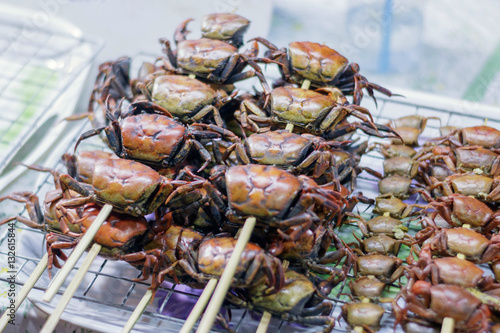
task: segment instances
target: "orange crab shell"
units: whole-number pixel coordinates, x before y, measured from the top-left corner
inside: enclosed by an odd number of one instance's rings
[[[246,215],[250,215],[262,218],[276,217],[287,210],[292,204],[298,193],[301,189],[301,183],[298,178],[284,171],[274,167],[259,165],[253,165],[251,166],[238,166],[230,168],[226,174],[226,179],[228,195],[228,199],[234,209]]]
[[[336,51],[325,45],[309,42],[293,42],[289,44],[289,52],[292,66],[295,71],[301,76],[312,81],[324,83],[332,81],[340,74],[344,71],[348,64],[348,60]]]

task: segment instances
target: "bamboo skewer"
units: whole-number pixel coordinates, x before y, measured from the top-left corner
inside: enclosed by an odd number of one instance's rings
[[[180,332],[178,333],[190,333],[195,324],[198,319],[201,315],[205,309],[210,299],[217,284],[217,279],[211,279],[205,287],[203,291],[195,305],[190,314],[186,320]]]
[[[82,265],[78,270],[75,276],[71,282],[68,286],[62,297],[60,301],[46,322],[44,326],[41,331],[41,333],[52,333],[67,305],[71,299],[81,283],[86,273],[90,267],[92,263],[100,251],[102,247],[101,245],[94,243]]]
[[[311,81],[307,79],[306,79],[302,82],[301,89],[308,90],[309,90],[311,83]]]
[[[197,333],[208,333],[213,325],[216,317],[225,298],[241,257],[243,251],[250,238],[256,223],[256,217],[249,217],[245,222],[240,235],[238,239],[233,252],[230,257],[217,286],[198,328]]]
[[[261,320],[258,327],[256,331],[256,333],[266,333],[268,329],[268,327],[270,323],[271,317],[271,313],[270,313],[267,311],[265,311],[262,316]]]
[[[152,297],[153,297],[153,291],[149,289],[148,289],[137,306],[129,319],[126,324],[123,328],[121,332],[123,333],[127,333],[131,331],[142,314],[147,306],[150,302]]]
[[[51,301],[66,279],[80,257],[92,241],[96,233],[112,211],[112,205],[106,204],[101,209],[96,219],[88,229],[80,240],[75,248],[61,269],[51,282],[44,295],[43,300],[47,302]]]
[[[14,308],[15,312],[23,302],[42,274],[46,268],[48,263],[48,254],[46,253],[41,259],[30,276],[21,289],[18,295],[15,299]],[[9,320],[8,311],[5,311],[0,319],[0,333],[4,330]]]
[[[455,325],[454,319],[453,319],[449,317],[445,317],[443,320],[441,330],[440,332],[443,333],[453,333],[454,331],[454,323]]]

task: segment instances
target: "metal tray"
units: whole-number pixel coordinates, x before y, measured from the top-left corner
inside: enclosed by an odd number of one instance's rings
[[[120,331],[147,288],[148,283],[136,283],[131,280],[139,276],[139,271],[124,262],[109,261],[97,258],[61,319],[95,331],[111,332]],[[370,109],[376,122],[385,123],[392,119],[411,114],[437,117],[441,120],[429,120],[427,127],[421,136],[421,140],[439,135],[438,129],[440,125],[470,126],[483,124],[486,118],[490,126],[500,128],[500,109],[498,108],[409,91],[397,91],[393,92],[406,96],[393,98],[377,97],[378,107],[367,96],[362,103]],[[170,332],[178,332],[200,292],[178,285],[164,284],[135,327],[134,332],[155,332],[159,330]],[[32,271],[44,252],[44,234],[20,225],[18,235],[18,244],[23,244],[16,258],[18,267],[17,282],[21,286]],[[232,310],[231,327],[239,332],[256,332],[260,317],[245,310]],[[52,312],[62,292],[49,305],[40,300],[50,281],[46,271],[28,297],[38,307],[48,313]],[[72,131],[53,153],[49,160],[58,161],[63,152],[72,150],[77,137],[91,126],[87,122]],[[315,332],[319,327],[286,323],[273,317],[268,332]],[[368,197],[374,197],[378,194],[377,179],[363,174],[358,178],[358,190]],[[332,316],[337,317],[340,313],[340,306],[349,299],[341,294],[348,292],[348,286],[344,283],[335,289],[332,295],[336,300]],[[45,193],[53,186],[51,177],[41,173],[33,189],[43,198]],[[371,152],[361,158],[361,164],[382,171],[382,158],[377,152]],[[80,150],[106,149],[102,142],[96,137],[81,144]],[[360,235],[358,228],[348,224],[340,229],[341,236],[351,240],[353,230]],[[0,262],[6,261],[5,232],[0,229]],[[393,319],[388,313],[382,320],[382,331],[393,331]],[[347,331],[347,324],[341,319],[335,331]],[[133,74],[143,58],[134,59]],[[64,170],[63,166],[60,162],[54,162],[53,167]],[[397,288],[391,287],[388,293],[393,294],[397,293]],[[355,134],[362,140],[366,140],[365,134]],[[378,138],[369,137],[369,141],[385,141]],[[407,202],[419,201],[419,197],[412,197]],[[357,209],[364,211],[366,207],[360,204]],[[0,274],[0,283],[7,280]],[[405,258],[404,250],[399,256]],[[0,210],[6,205],[0,203]],[[27,215],[23,208],[20,213]],[[213,331],[221,331],[216,326]]]
[[[21,162],[27,156],[33,160],[51,146],[53,142],[48,139],[57,137],[57,133],[63,130],[64,126],[59,123],[61,119],[71,114],[75,107],[94,58],[102,46],[102,42],[83,37],[79,29],[53,16],[43,24],[37,20],[41,13],[19,7],[0,3],[0,106],[2,113],[0,120],[0,177],[14,169],[13,161]],[[13,179],[11,175],[0,180],[0,189],[4,186],[6,178]],[[44,145],[39,144],[43,136]]]

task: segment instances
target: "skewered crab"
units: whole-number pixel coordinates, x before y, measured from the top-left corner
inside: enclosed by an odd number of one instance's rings
[[[322,332],[327,333],[332,331],[335,325],[335,319],[329,316],[334,305],[325,298],[332,291],[330,286],[319,288],[305,276],[298,273],[292,270],[285,271],[285,284],[283,288],[275,293],[268,294],[264,283],[259,284],[245,291],[240,291],[236,290],[237,295],[228,292],[226,300],[232,304],[255,311],[261,312],[268,311],[274,316],[288,321],[311,325],[321,325],[325,326]]]
[[[432,182],[428,188],[431,191],[440,187],[443,196],[450,196],[454,193],[461,194],[467,196],[472,196],[482,201],[493,203],[495,203],[500,200],[500,194],[499,177],[492,178],[472,173],[468,173],[464,174],[454,174],[445,178],[442,182],[435,179],[430,178],[431,182]]]
[[[373,92],[376,90],[388,96],[392,95],[389,90],[378,85],[370,82],[363,76],[359,72],[359,65],[355,63],[349,64],[348,60],[336,51],[325,45],[309,42],[291,42],[288,49],[278,49],[278,47],[263,38],[255,38],[255,40],[265,45],[269,50],[266,54],[266,58],[260,61],[267,62],[273,60],[279,63],[283,79],[287,82],[302,84],[304,80],[310,80],[313,87],[335,87],[341,90],[345,94],[353,95],[354,104],[359,105],[363,96],[362,88],[365,88],[370,96],[374,97]]]
[[[425,145],[436,145],[449,143],[457,147],[468,146],[480,146],[484,148],[491,148],[493,149],[500,148],[500,130],[487,126],[483,125],[481,126],[477,126],[455,129],[446,135],[429,140]]]
[[[417,281],[411,286],[404,289],[403,297],[407,303],[406,308],[418,316],[427,320],[438,323],[442,323],[443,319],[447,317],[454,319],[456,329],[471,332],[483,332],[488,331],[488,324],[491,314],[487,306],[474,296],[459,286],[443,284],[433,285],[424,281]],[[401,322],[402,318],[397,318],[397,322]]]
[[[258,47],[255,42],[252,48],[240,54],[237,48],[229,43],[221,40],[205,38],[193,40],[186,40],[187,30],[187,25],[190,20],[186,20],[176,29],[175,36],[175,42],[177,46],[176,52],[172,51],[170,43],[167,39],[159,39],[164,46],[163,52],[167,55],[163,59],[163,67],[169,72],[179,74],[193,74],[211,82],[229,84],[255,76],[259,78],[264,90],[267,94],[270,90],[261,69],[252,59],[255,58],[258,52]],[[251,66],[254,70],[242,72],[247,65]]]
[[[244,144],[237,142],[228,147],[223,157],[226,161],[231,152],[235,151],[236,157],[240,164],[248,164],[255,163],[265,165],[273,165],[287,170],[295,174],[306,174],[311,172],[313,178],[320,178],[328,169],[336,167],[335,157],[331,153],[332,148],[341,148],[351,143],[351,141],[338,142],[336,141],[327,141],[319,137],[307,134],[300,135],[284,130],[277,130],[263,133],[256,133],[251,135],[245,140]]]
[[[203,16],[201,24],[202,37],[212,39],[221,40],[238,48],[243,45],[243,36],[248,29],[250,24],[249,20],[239,15],[232,13],[217,13]],[[181,37],[176,39],[182,40],[182,36],[178,36]]]
[[[82,195],[82,197],[73,198],[65,201],[61,206],[68,207],[80,206],[85,203],[94,202],[101,204],[107,203],[112,205],[115,211],[135,216],[143,216],[153,212],[166,201],[169,195],[174,196],[179,192],[183,192],[187,189],[192,190],[198,186],[202,186],[203,181],[195,181],[191,182],[176,180],[170,180],[160,175],[153,169],[143,164],[125,159],[100,159],[95,164],[92,176],[92,183],[90,187],[86,184],[79,182],[67,174],[61,174],[60,180],[63,191],[72,190]]]
[[[47,192],[44,200],[42,209],[37,195],[31,192],[24,192],[14,193],[0,198],[0,202],[6,200],[12,200],[25,204],[29,217],[17,216],[8,217],[0,221],[0,225],[16,220],[32,228],[48,231],[56,231],[64,233],[48,233],[47,238],[47,251],[49,255],[48,269],[53,265],[60,268],[57,257],[66,260],[66,255],[60,250],[74,247],[78,242],[79,237],[90,227],[100,212],[100,207],[92,202],[69,208],[64,207],[64,203],[79,197],[76,193],[62,190],[59,180],[60,175],[57,171],[43,168],[38,166],[32,166],[35,170],[51,172],[54,178],[55,189]],[[111,259],[117,259],[121,254],[136,251],[142,238],[148,230],[148,224],[143,217],[135,217],[112,212],[107,218],[94,237],[94,242],[102,245],[101,254]]]
[[[285,87],[277,87],[270,92],[270,104],[261,108],[251,100],[245,99],[241,104],[240,111],[235,112],[235,116],[241,123],[243,127],[257,132],[268,130],[259,128],[258,123],[274,126],[279,126],[283,124],[292,124],[309,133],[327,138],[335,138],[359,128],[368,134],[383,137],[397,137],[394,131],[386,126],[373,123],[373,119],[368,109],[355,105],[350,105],[342,93],[337,89],[323,89],[326,95],[318,91],[306,90],[301,88]],[[363,122],[337,126],[350,115],[359,118]],[[380,132],[387,132],[389,135],[384,135]]]
[[[482,263],[499,260],[500,251],[500,237],[497,235],[492,236],[491,239],[486,238],[485,236],[469,228],[461,227],[449,229],[440,229],[436,228],[434,222],[427,217],[423,217],[423,224],[432,225],[418,232],[415,237],[418,243],[430,243],[433,253],[442,255],[451,256],[461,253],[465,255],[466,259],[477,263]]]
[[[479,146],[455,147],[456,148],[445,146],[433,146],[421,150],[415,157],[418,161],[433,162],[441,161],[453,172],[466,172],[471,171],[493,177],[500,175],[500,155],[493,151]]]
[[[186,126],[172,119],[168,111],[158,105],[148,102],[136,102],[131,104],[125,114],[107,112],[107,116],[112,123],[108,126],[90,130],[82,134],[76,143],[75,150],[81,141],[105,131],[110,147],[119,157],[141,161],[149,165],[166,167],[178,165],[185,159],[193,148],[198,150],[204,162],[199,171],[203,170],[212,160],[211,155],[198,140],[215,139],[224,136],[235,138],[234,134],[215,125],[201,124],[196,123],[190,126]]]
[[[291,266],[298,266],[317,273],[331,275],[325,283],[334,285],[336,284],[331,282],[334,278],[339,282],[344,280],[355,259],[355,255],[351,250],[334,232],[331,226],[326,226],[321,225],[317,226],[313,225],[306,230],[299,230],[303,226],[292,226],[283,234],[285,238],[281,237],[273,237],[268,247],[269,252],[283,260],[289,261]],[[344,257],[345,259],[341,269],[327,264],[338,264]],[[300,233],[301,237],[290,236],[295,233]],[[331,249],[332,244],[335,248],[335,251]],[[285,239],[287,235],[290,239]]]
[[[220,211],[224,212],[229,221],[236,224],[242,224],[247,217],[252,216],[257,217],[257,225],[267,228],[271,227],[283,230],[294,225],[320,223],[319,219],[315,211],[326,210],[328,220],[335,217],[339,218],[346,201],[337,191],[324,190],[311,179],[305,176],[295,176],[285,171],[272,166],[256,165],[235,166],[230,168],[219,166],[212,169],[210,180],[223,193],[227,193],[229,208],[215,191],[211,191],[213,204],[218,205]]]
[[[217,126],[221,127],[225,126],[218,110],[235,96],[234,94],[228,97],[224,91],[220,90],[215,91],[212,87],[196,79],[185,76],[175,75],[159,75],[136,85],[147,99],[164,108],[177,120],[183,123],[201,122],[207,115],[211,114]]]
[[[500,222],[500,212],[494,212],[484,203],[473,197],[455,193],[445,197],[440,197],[434,200],[425,190],[422,193],[425,200],[429,201],[429,206],[434,208],[437,210],[428,217],[432,220],[439,214],[447,223],[453,227],[460,226],[466,224],[479,229],[486,235],[496,228]]]
[[[418,255],[419,259],[416,262],[410,254],[407,259],[408,263],[412,266],[409,271],[412,278],[419,280],[428,280],[434,285],[442,283],[457,285],[464,287],[470,287],[482,289],[498,287],[494,285],[495,283],[491,276],[485,276],[483,270],[468,260],[452,257],[432,258],[431,244],[426,244],[421,250]]]

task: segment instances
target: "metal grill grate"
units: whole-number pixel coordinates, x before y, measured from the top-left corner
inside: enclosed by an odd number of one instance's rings
[[[125,263],[109,261],[99,258],[94,263],[81,286],[70,303],[62,319],[98,331],[118,331],[124,324],[148,287],[147,283],[131,281],[138,276],[138,271]],[[436,120],[429,120],[427,127],[421,136],[421,140],[439,135],[438,129],[440,125],[470,126],[482,124],[487,115],[489,126],[500,128],[500,110],[491,107],[465,104],[428,95],[417,95],[410,93],[404,93],[408,98],[378,98],[378,108],[366,97],[364,105],[370,109],[376,122],[384,124],[392,119],[411,114],[440,117],[441,124]],[[192,290],[172,283],[160,288],[153,303],[149,305],[145,313],[135,327],[137,332],[152,332],[160,329],[169,332],[178,332],[183,323],[183,319],[189,314],[190,304],[196,301],[198,294]],[[25,245],[17,256],[18,284],[23,284],[43,254],[43,234],[20,225],[19,242]],[[232,312],[231,326],[238,332],[254,332],[260,319],[246,310],[237,310]],[[50,281],[46,272],[30,295],[30,299],[44,311],[50,312],[62,293],[49,305],[42,302],[40,297]],[[284,332],[309,332],[316,331],[317,327],[305,327],[273,319],[269,331]],[[375,197],[378,191],[376,178],[362,175],[358,179],[358,190],[368,197]],[[346,281],[334,290],[335,306],[331,315],[337,317],[340,313],[340,306],[349,299],[341,294],[349,293]],[[361,164],[378,170],[382,170],[382,158],[377,152],[371,152],[361,158]],[[72,140],[53,156],[59,156],[66,151],[71,151],[78,135],[91,127],[88,122],[72,132]],[[40,183],[35,188],[42,201],[46,191],[52,188],[52,178],[47,175],[39,175]],[[83,142],[80,150],[106,149],[103,144],[97,137]],[[353,240],[352,231],[359,232],[358,228],[351,225],[343,226],[340,232],[341,236],[349,242]],[[0,262],[6,260],[7,255],[3,236],[0,240]],[[393,321],[387,314],[383,319],[384,331],[392,330]],[[347,331],[347,325],[341,319],[341,326],[337,325],[336,330]],[[476,114],[468,114],[465,110],[483,110]],[[63,165],[59,162],[53,166],[60,170],[64,170]],[[406,202],[420,201],[415,195]],[[370,142],[385,140],[371,137]],[[363,134],[355,134],[362,139],[367,139]],[[396,287],[391,287],[392,294],[398,291]],[[359,210],[363,211],[366,207],[359,205]],[[0,281],[6,281],[5,277],[0,277]],[[405,254],[401,252],[400,257],[405,258]],[[23,209],[22,214],[27,214]]]
[[[77,78],[92,62],[103,43],[78,36],[76,33],[67,31],[65,27],[48,24],[40,27],[34,25],[33,18],[17,9],[13,9],[3,3],[0,15],[0,77],[0,108],[2,112],[0,119],[0,173],[4,170],[15,154],[40,127],[54,115],[53,106],[61,95],[66,92]]]

